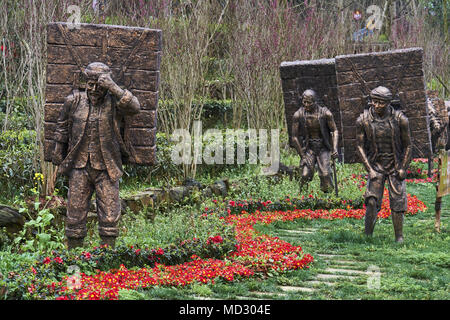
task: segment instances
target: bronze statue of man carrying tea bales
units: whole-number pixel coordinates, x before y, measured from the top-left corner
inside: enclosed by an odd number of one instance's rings
[[[338,148],[338,132],[333,115],[327,108],[318,104],[317,94],[314,90],[308,89],[303,92],[302,97],[302,105],[295,113],[292,120],[292,140],[295,147],[301,158],[300,166],[302,175],[300,183],[300,191],[302,191],[303,186],[307,183],[312,180],[314,173],[316,163],[320,180],[321,191],[328,192],[333,188],[333,184],[331,176],[331,172],[330,158],[334,159],[338,157],[337,146]]]
[[[412,157],[412,149],[409,124],[408,118],[400,111],[393,108],[390,104],[393,97],[391,91],[385,87],[380,86],[370,91],[370,108],[365,110],[357,119],[356,126],[357,151],[368,173],[368,179],[365,197],[366,212],[365,217],[365,234],[371,237],[377,219],[377,215],[381,207],[385,182],[388,182],[390,206],[396,242],[403,242],[403,220],[407,207],[407,199],[405,179],[407,169]]]
[[[127,150],[121,136],[118,121],[119,116],[132,115],[140,112],[140,104],[138,100],[130,91],[121,89],[112,79],[110,68],[101,62],[93,62],[86,67],[85,74],[87,78],[86,91],[75,91],[66,98],[57,123],[57,128],[54,134],[55,145],[52,160],[54,164],[59,166],[58,172],[69,176],[69,187],[66,226],[66,233],[69,249],[81,246],[87,233],[86,222],[92,195],[95,190],[99,225],[98,229],[103,244],[114,246],[118,231],[117,225],[120,215],[119,180],[123,173],[122,168],[122,158],[127,156]]]

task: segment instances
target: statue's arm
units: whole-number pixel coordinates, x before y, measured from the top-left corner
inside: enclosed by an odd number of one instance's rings
[[[138,100],[130,91],[126,89],[124,90],[114,82],[109,74],[102,74],[98,80],[99,84],[108,89],[112,95],[116,97],[118,101],[117,105],[118,111],[124,115],[131,115],[136,114],[140,112],[140,104]]]
[[[399,174],[400,178],[404,179],[406,176],[406,171],[409,165],[412,158],[412,149],[410,129],[409,125],[409,121],[407,117],[403,115],[402,115],[399,122],[400,126],[402,145],[404,149],[404,154],[398,174]]]
[[[137,98],[128,90],[123,90],[119,88],[124,93],[116,95],[118,99],[118,101],[117,106],[121,113],[125,115],[131,115],[136,114],[140,112],[140,104]]]
[[[333,148],[332,152],[332,156],[336,158],[337,158],[338,154],[338,143],[339,135],[337,127],[335,122],[333,114],[329,111],[327,111],[327,124],[330,131],[331,136],[332,140],[332,148]]]
[[[74,95],[70,95],[65,99],[63,107],[60,112],[58,119],[56,128],[53,139],[55,142],[55,144],[52,157],[52,161],[55,165],[59,165],[64,159],[66,155],[68,142],[69,138],[69,130],[70,132],[69,123],[70,119],[69,118],[70,110],[72,106],[74,99]]]
[[[301,143],[298,138],[299,134],[299,116],[298,112],[296,112],[293,117],[292,120],[292,141],[296,150],[301,157],[302,158],[304,158],[304,152],[303,147],[301,144]]]
[[[364,146],[366,137],[365,136],[364,128],[361,117],[360,116],[357,120],[356,125],[356,150],[365,168],[369,174],[371,178],[375,176],[376,176],[374,169],[372,167],[369,162],[368,157],[365,151]]]

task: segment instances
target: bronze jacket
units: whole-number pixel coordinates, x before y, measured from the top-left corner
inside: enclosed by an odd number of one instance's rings
[[[391,128],[392,144],[392,150],[394,150],[395,169],[406,169],[410,162],[412,155],[412,148],[411,144],[409,122],[406,116],[400,110],[394,110],[390,105],[390,115],[388,119]],[[373,164],[378,155],[377,146],[375,140],[375,133],[372,123],[374,119],[370,108],[365,110],[358,118],[356,122],[357,138],[358,147],[361,147],[367,157],[370,164]]]
[[[325,107],[318,105],[318,108],[320,128],[321,135],[323,139],[323,142],[327,149],[331,151],[333,150],[333,144],[331,134],[333,131],[337,130],[336,127],[332,113]],[[301,146],[307,148],[308,148],[309,135],[306,129],[305,111],[305,107],[300,107],[294,116],[294,122],[296,118],[298,118],[299,124],[299,131],[298,138]],[[329,123],[332,123],[331,127],[330,127]]]
[[[121,120],[123,116],[137,114],[140,110],[140,105],[137,99],[127,89],[124,94],[128,95],[128,99],[119,101],[109,93],[107,93],[99,114],[99,132],[100,148],[109,177],[115,182],[123,175],[122,166],[122,158],[129,157],[129,151],[122,138],[119,129]],[[60,149],[62,154],[58,154],[56,146],[53,156],[54,159],[63,159],[61,163],[58,161],[52,161],[56,164],[59,164],[58,173],[62,174],[69,175],[79,150],[80,144],[84,135],[89,115],[89,100],[85,91],[78,91],[66,97],[64,105],[60,113],[54,138],[56,144],[61,143],[64,147]]]

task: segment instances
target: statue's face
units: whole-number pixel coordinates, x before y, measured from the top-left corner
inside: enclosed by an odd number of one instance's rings
[[[107,89],[99,85],[97,79],[93,78],[89,78],[86,84],[86,88],[87,94],[91,102],[95,104],[103,99],[107,92]]]
[[[372,99],[372,103],[371,103],[373,107],[375,112],[380,116],[384,115],[385,110],[389,103],[389,102],[384,100],[373,98]]]
[[[305,108],[308,112],[313,111],[314,102],[314,98],[311,96],[310,96],[307,95],[302,98],[302,103]]]

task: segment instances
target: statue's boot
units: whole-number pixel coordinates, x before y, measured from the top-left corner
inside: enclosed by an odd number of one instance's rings
[[[67,241],[69,250],[74,249],[78,247],[82,247],[83,246],[84,238],[68,238]]]
[[[403,225],[404,213],[402,212],[396,212],[392,211],[392,218],[394,229],[395,237],[395,241],[399,243],[402,243],[403,241]]]
[[[300,180],[299,187],[299,194],[303,194],[302,193],[305,188],[305,185],[306,187],[308,183],[305,179],[301,178]]]
[[[375,199],[369,199],[367,206],[366,204],[365,223],[365,234],[368,236],[372,236],[376,222],[377,218],[377,213],[376,203]]]
[[[116,237],[112,236],[101,236],[101,245],[106,245],[111,248],[113,248],[115,247],[115,243]]]
[[[327,175],[329,176],[326,176],[320,177],[320,187],[322,191],[322,192],[327,193],[331,192],[333,190],[334,186],[331,176]]]

